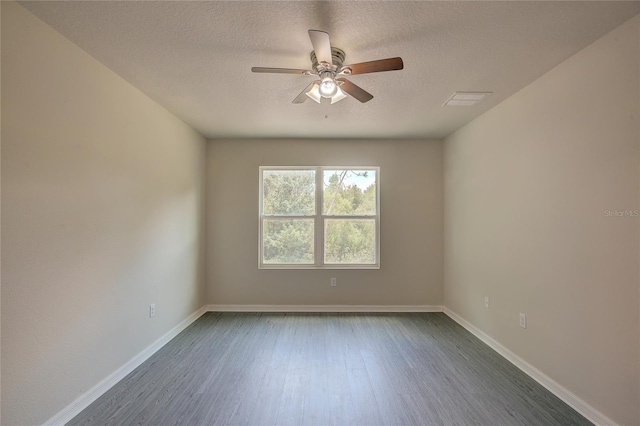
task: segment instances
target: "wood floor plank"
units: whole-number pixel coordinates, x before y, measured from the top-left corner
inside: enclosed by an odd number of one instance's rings
[[[206,313],[174,339],[68,423],[72,425],[402,425],[546,425],[589,425],[588,421],[498,354],[442,313],[399,314],[377,313]]]

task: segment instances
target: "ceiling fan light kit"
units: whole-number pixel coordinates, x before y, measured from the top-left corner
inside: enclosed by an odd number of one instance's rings
[[[345,98],[349,95],[363,103],[373,99],[372,95],[343,77],[351,75],[403,69],[403,60],[398,57],[342,66],[346,56],[344,51],[336,47],[332,47],[330,43],[329,34],[323,31],[315,30],[308,30],[313,50],[310,55],[312,66],[311,70],[280,68],[252,67],[252,73],[268,73],[314,75],[320,78],[312,82],[294,99],[292,103],[302,103],[309,99],[321,104],[322,98],[330,99],[331,105]]]

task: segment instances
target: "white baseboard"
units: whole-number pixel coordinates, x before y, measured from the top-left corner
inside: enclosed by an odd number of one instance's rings
[[[154,342],[88,391],[81,395],[70,404],[43,424],[46,426],[56,426],[65,424],[96,400],[112,387],[145,361],[181,332],[198,318],[206,311],[205,307],[202,307]]]
[[[417,305],[206,305],[205,310],[213,312],[355,312],[443,312],[443,306]]]
[[[448,308],[444,307],[444,313],[470,332],[509,361],[552,393],[583,416],[596,425],[603,426],[619,426],[615,422],[591,406],[583,400],[559,384],[539,370],[502,345],[497,341],[482,331]]]

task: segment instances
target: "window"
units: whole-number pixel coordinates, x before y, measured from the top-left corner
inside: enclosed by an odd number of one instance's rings
[[[324,268],[337,269],[379,269],[379,167],[260,167],[259,256],[259,267],[285,269],[305,268],[310,269]]]

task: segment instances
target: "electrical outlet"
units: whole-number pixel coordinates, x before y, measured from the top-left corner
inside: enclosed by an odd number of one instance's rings
[[[489,308],[490,304],[489,303],[489,297],[487,296],[485,296],[484,301],[484,306],[485,308]]]
[[[149,309],[149,317],[151,318],[155,316],[156,312],[156,305],[154,304],[150,304]]]
[[[526,316],[524,313],[520,313],[519,316],[519,323],[521,328],[526,329],[527,327],[526,320]]]
[[[330,283],[331,286],[333,287],[337,286],[337,282],[336,278],[331,278]]]

